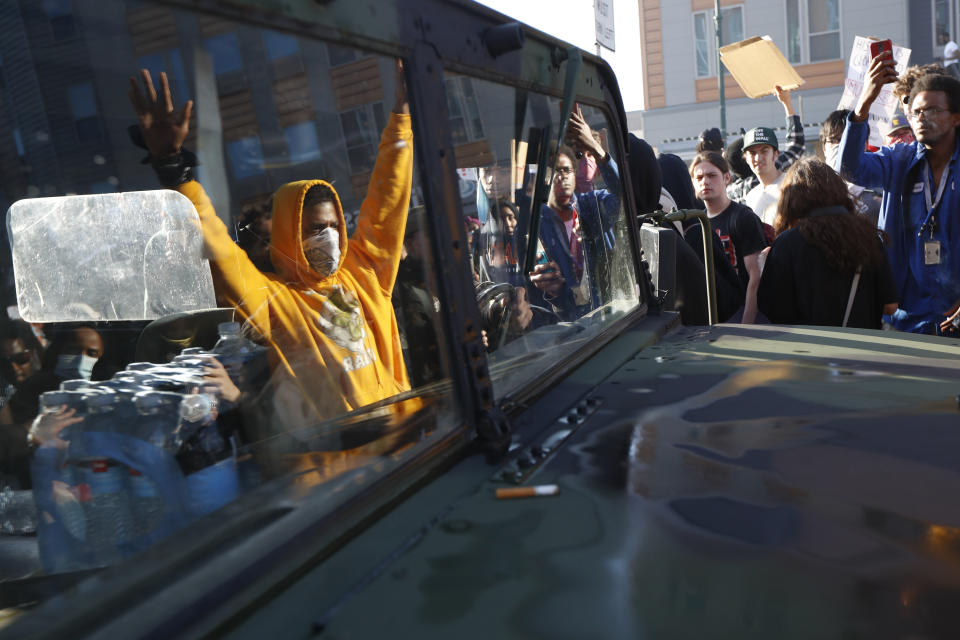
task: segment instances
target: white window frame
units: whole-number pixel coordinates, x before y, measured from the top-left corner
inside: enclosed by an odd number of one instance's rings
[[[789,60],[789,49],[790,27],[789,18],[786,8],[786,0],[784,4],[784,14],[786,41],[786,56],[792,65],[807,64],[816,64],[844,59],[843,16],[843,0],[837,0],[838,25],[837,32],[839,40],[839,57],[820,60],[812,62],[810,55],[810,37],[834,32],[833,30],[829,31],[810,33],[809,28],[809,0],[797,0],[799,11],[798,17],[800,32],[800,60]]]
[[[932,54],[935,60],[942,60],[943,56],[943,45],[939,44],[937,40],[937,32],[936,9],[937,0],[930,0],[931,14],[931,32]],[[957,42],[957,13],[956,0],[948,0],[948,8],[949,12],[948,23],[948,34],[950,40]]]
[[[715,78],[717,74],[716,31],[713,8],[692,13],[691,27],[692,31],[694,48],[694,74],[697,79],[710,78]],[[696,53],[697,40],[696,21],[698,15],[705,15],[706,25],[706,32],[707,54],[709,70],[707,75],[700,74],[697,68]],[[738,9],[740,12],[743,35],[747,34],[746,13],[743,3],[731,5],[721,6],[721,12],[724,13]],[[724,41],[723,46],[732,43]]]

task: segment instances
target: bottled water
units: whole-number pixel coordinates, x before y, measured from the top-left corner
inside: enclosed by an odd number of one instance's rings
[[[185,476],[187,492],[188,508],[191,514],[196,517],[212,512],[235,499],[239,491],[239,481],[235,457],[231,448],[218,430],[217,415],[219,404],[216,387],[212,385],[203,385],[198,393],[185,395],[180,407],[181,423],[178,432],[179,449],[176,457]]]
[[[60,390],[65,391],[73,391],[84,390],[97,387],[97,382],[84,379],[72,379],[68,380],[62,381],[60,385]]]
[[[208,353],[205,349],[201,347],[187,347],[182,350],[180,355],[191,356]]]
[[[158,448],[166,450],[172,453],[176,451],[174,439],[179,420],[179,408],[182,398],[180,394],[162,391],[144,391],[136,395],[134,401],[139,416],[137,422],[137,436]]]
[[[93,550],[94,561],[98,564],[113,564],[121,558],[121,552],[118,547],[130,541],[133,534],[133,524],[126,484],[127,469],[115,461],[100,457],[88,461],[84,466],[90,499],[85,501],[88,530],[87,539]],[[117,393],[104,387],[101,392],[86,396],[88,414],[85,420],[85,430],[93,432],[114,433],[120,432],[123,426],[118,421],[119,416],[115,412],[117,404]],[[98,452],[86,452],[94,455]]]
[[[91,546],[95,563],[99,565],[113,564],[122,558],[119,546],[130,541],[133,531],[133,524],[124,479],[125,474],[121,466],[106,459],[92,460],[85,468],[90,495],[89,500],[85,501],[88,530],[87,539]]]
[[[251,387],[259,376],[266,371],[265,349],[245,338],[242,334],[240,324],[236,322],[228,322],[217,325],[220,336],[212,351],[227,371],[233,381],[242,391]]]
[[[133,533],[135,537],[139,538],[155,530],[163,519],[164,511],[164,504],[154,483],[140,472],[131,468],[129,472],[131,507],[133,522]]]

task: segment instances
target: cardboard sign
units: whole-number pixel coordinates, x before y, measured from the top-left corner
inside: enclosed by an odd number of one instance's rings
[[[859,99],[871,59],[869,48],[872,38],[857,36],[854,41],[849,61],[847,75],[838,109],[854,109]],[[884,134],[889,129],[892,116],[902,108],[892,94],[892,83],[884,86],[869,112],[870,137],[869,144],[879,147],[884,145]],[[908,66],[911,50],[900,46],[894,45],[892,50],[898,74],[903,74]]]
[[[793,68],[769,36],[749,38],[720,48],[721,59],[723,63],[747,96],[753,98],[774,94],[776,85],[788,90],[797,88],[805,82]]]

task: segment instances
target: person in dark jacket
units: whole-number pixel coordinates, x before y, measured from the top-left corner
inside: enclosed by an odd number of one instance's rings
[[[827,165],[818,159],[800,160],[786,177],[781,194],[775,228],[776,238],[765,261],[758,293],[758,306],[771,322],[781,324],[840,326],[880,329],[882,315],[896,311],[897,291],[891,268],[876,228],[864,217],[856,214],[856,207],[842,178]]]
[[[660,154],[657,159],[662,174],[663,186],[672,196],[678,209],[704,209],[703,203],[696,198],[694,187],[690,177],[687,165],[682,159],[673,154]]]
[[[709,319],[707,305],[702,238],[699,224],[687,222],[684,228],[665,222],[661,226],[677,231],[683,241],[676,242],[675,284],[674,309],[680,313],[682,323],[686,325],[706,325]],[[661,190],[661,168],[666,166],[671,173],[676,173],[675,169],[683,172],[684,180],[674,180],[674,186],[681,194],[678,199],[687,206],[680,208],[694,208],[695,200],[690,179],[686,172],[686,166],[680,158],[671,154],[663,154],[658,158],[648,143],[633,134],[629,134],[630,171],[637,211],[643,213],[658,209]],[[726,320],[742,306],[744,293],[736,274],[725,259],[719,239],[714,236],[714,259],[719,320]],[[689,191],[683,186],[689,184]]]

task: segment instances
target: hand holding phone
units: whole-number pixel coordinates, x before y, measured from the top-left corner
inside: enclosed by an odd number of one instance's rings
[[[869,46],[871,58],[875,58],[886,52],[891,52],[892,56],[892,42],[889,38],[884,40],[876,41],[872,41]]]

